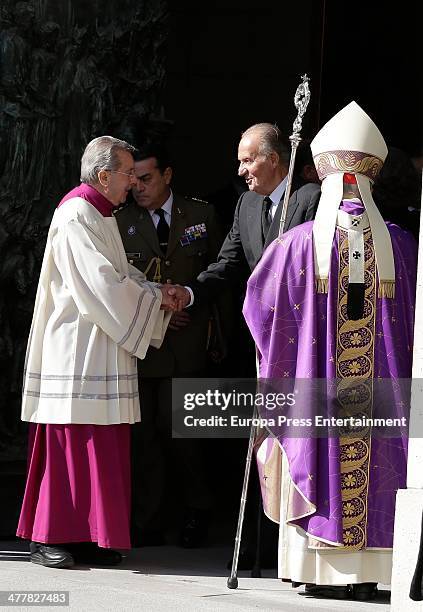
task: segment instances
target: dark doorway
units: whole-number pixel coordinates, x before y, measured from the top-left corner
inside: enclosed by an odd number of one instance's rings
[[[325,14],[324,24],[321,112],[321,125],[351,100],[356,100],[373,119],[381,131],[388,145],[403,149],[411,156],[421,156],[423,130],[421,60],[421,39],[422,5],[418,2],[405,1],[390,7],[385,3],[378,2],[368,3],[361,8],[356,5],[328,0],[323,3]]]

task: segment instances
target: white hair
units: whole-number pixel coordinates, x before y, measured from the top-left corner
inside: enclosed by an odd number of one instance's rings
[[[276,152],[278,155],[281,163],[288,164],[290,159],[290,150],[287,141],[276,124],[266,123],[259,123],[253,125],[242,133],[242,137],[257,134],[259,135],[259,153],[266,156],[270,155],[272,152]]]
[[[119,150],[125,150],[132,154],[136,149],[125,141],[107,135],[98,137],[89,142],[81,158],[81,171],[80,180],[85,183],[92,185],[98,183],[98,173],[102,170],[117,170],[120,166],[120,162],[116,152]]]

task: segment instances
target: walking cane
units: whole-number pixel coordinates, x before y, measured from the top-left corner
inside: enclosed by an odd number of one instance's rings
[[[293,132],[289,139],[291,143],[291,154],[283,203],[279,231],[279,237],[283,232],[289,199],[290,197],[296,153],[298,146],[301,141],[300,133],[302,128],[302,120],[307,108],[310,99],[309,80],[308,76],[304,74],[301,82],[296,91],[294,98],[294,104],[298,112],[295,120],[293,124]],[[245,510],[250,472],[256,432],[256,427],[254,424],[254,419],[258,417],[258,411],[256,406],[254,406],[253,416],[253,423],[251,427],[245,467],[243,485],[241,494],[240,507],[237,526],[232,564],[231,573],[227,581],[227,587],[235,590],[238,586],[237,571],[240,546]],[[254,573],[259,575],[260,569],[255,562]],[[258,366],[257,368],[257,377],[259,377]],[[257,541],[257,547],[261,544]],[[258,532],[257,536],[259,539],[260,535]],[[256,560],[259,556],[260,555],[256,555]]]
[[[239,514],[235,540],[231,574],[227,581],[227,587],[230,589],[234,589],[238,588],[237,570],[242,530],[247,496],[247,492],[253,452],[256,428],[253,421],[253,423],[251,427],[248,446],[241,497]],[[256,405],[253,412],[253,419],[257,419],[258,411]]]

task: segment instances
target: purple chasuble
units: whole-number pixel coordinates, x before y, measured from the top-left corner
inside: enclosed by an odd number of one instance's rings
[[[396,278],[394,299],[378,298],[378,282],[371,231],[364,231],[366,300],[363,320],[349,321],[346,306],[346,293],[348,282],[348,232],[337,227],[332,247],[328,291],[327,295],[316,293],[312,234],[313,222],[305,222],[277,239],[268,247],[249,280],[243,312],[259,353],[260,362],[259,377],[269,379],[350,379],[362,377],[368,380],[411,378],[414,309],[417,262],[417,246],[410,233],[391,223],[387,223],[392,242]],[[286,455],[298,503],[288,518],[289,524],[298,525],[313,539],[345,549],[358,550],[365,548],[391,548],[393,541],[395,494],[398,488],[406,487],[407,443],[405,436],[391,437],[371,436],[360,439],[333,437],[290,437],[275,430],[275,436]],[[345,200],[340,207],[350,214],[361,215],[363,206]],[[396,417],[396,408],[391,407],[389,416]]]

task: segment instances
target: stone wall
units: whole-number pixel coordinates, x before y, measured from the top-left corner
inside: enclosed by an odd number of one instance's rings
[[[25,455],[25,425],[19,419],[23,363],[39,272],[48,226],[59,197],[79,182],[79,160],[87,142],[98,135],[108,133],[135,141],[147,132],[162,132],[166,127],[161,101],[165,74],[165,58],[168,29],[168,10],[165,0],[109,0],[104,3],[79,0],[36,0],[29,2],[4,0],[0,14],[0,320],[0,461],[21,458]]]

